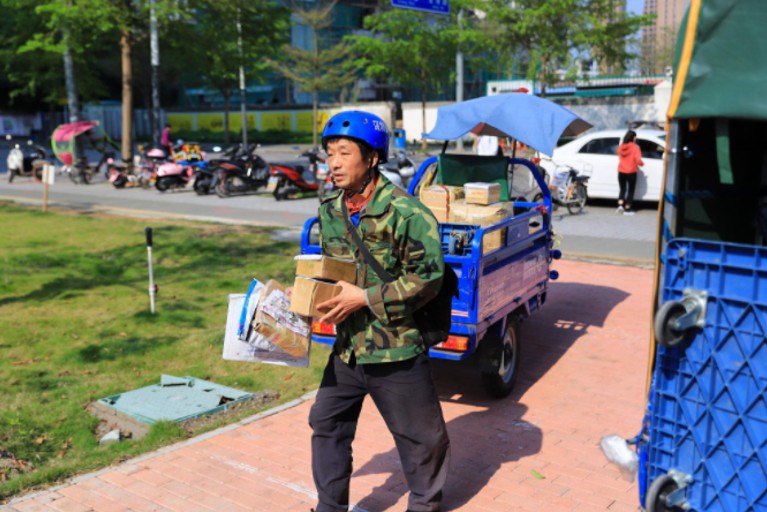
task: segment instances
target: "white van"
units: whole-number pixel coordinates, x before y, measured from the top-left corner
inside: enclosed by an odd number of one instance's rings
[[[582,174],[591,175],[588,184],[588,196],[592,198],[617,199],[619,193],[618,176],[618,161],[617,150],[627,130],[608,130],[588,133],[555,149],[551,159],[544,157],[540,164],[552,177],[555,173],[557,166],[570,166]],[[639,171],[634,199],[638,201],[659,201],[661,196],[663,173],[663,162],[666,132],[660,130],[638,129],[636,142],[640,147],[644,164]]]

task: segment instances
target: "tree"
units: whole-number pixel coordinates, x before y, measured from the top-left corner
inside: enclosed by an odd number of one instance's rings
[[[616,13],[617,0],[515,0],[509,5],[505,0],[490,0],[490,17],[505,28],[505,37],[499,41],[498,49],[524,47],[530,59],[530,67],[538,76],[541,86],[541,95],[545,96],[546,86],[551,80],[557,64],[567,63],[574,52],[591,52],[592,56],[603,60],[609,65],[622,65],[632,56],[627,49],[625,40],[641,26],[650,22],[651,16],[639,16],[623,12]]]
[[[76,7],[66,0],[45,1],[37,0],[0,0],[3,15],[0,19],[0,32],[5,35],[0,40],[0,53],[4,74],[10,85],[10,95],[11,100],[29,98],[33,103],[42,102],[56,107],[69,95],[70,118],[79,119],[78,99],[80,95],[90,99],[104,93],[104,88],[97,76],[85,72],[102,50],[97,41],[89,37],[91,27],[99,21],[90,7],[92,0],[84,0]],[[81,77],[76,84],[74,78],[75,73]],[[83,13],[78,10],[84,6]],[[66,82],[67,88],[61,87]]]
[[[315,9],[295,9],[294,14],[300,25],[306,26],[310,30],[312,47],[307,49],[285,45],[281,58],[269,61],[273,68],[297,85],[299,90],[311,93],[313,110],[312,123],[312,142],[315,147],[318,142],[318,112],[319,92],[341,89],[353,83],[356,77],[347,64],[350,53],[349,45],[342,41],[330,47],[325,47],[326,43],[321,33],[332,25],[332,12],[336,2],[323,5],[319,4]]]
[[[455,30],[450,17],[442,15],[432,15],[412,10],[400,9],[393,9],[382,11],[367,17],[364,24],[371,34],[348,37],[357,55],[356,64],[366,75],[392,85],[419,84],[422,110],[422,131],[426,131],[426,103],[429,87],[438,87],[447,82],[454,65],[456,47]]]
[[[266,58],[276,55],[287,39],[290,31],[289,11],[269,0],[199,0],[191,4],[198,14],[193,25],[176,27],[177,37],[170,38],[187,54],[200,57],[196,63],[191,63],[202,83],[221,92],[224,99],[224,123],[225,143],[229,144],[229,112],[232,93],[238,88],[238,74],[240,66],[244,65],[245,75],[248,81],[264,81],[265,73],[270,69]],[[238,45],[238,35],[237,24],[238,16],[241,24],[242,57]],[[190,31],[195,36],[189,37]]]

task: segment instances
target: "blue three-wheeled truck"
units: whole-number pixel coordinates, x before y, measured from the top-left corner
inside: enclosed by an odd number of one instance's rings
[[[511,392],[518,372],[520,343],[519,323],[546,303],[549,278],[556,278],[556,273],[550,270],[551,261],[561,254],[552,247],[551,202],[549,190],[536,166],[527,159],[448,154],[442,153],[423,162],[407,190],[416,197],[421,188],[433,184],[462,186],[467,182],[501,182],[500,201],[510,201],[515,168],[524,168],[533,175],[543,194],[543,202],[514,201],[512,214],[503,220],[485,226],[444,222],[439,225],[445,262],[452,267],[459,279],[459,294],[452,302],[452,325],[449,338],[430,349],[430,357],[455,361],[473,358],[480,372],[485,389],[493,397],[504,397]],[[448,140],[462,136],[470,131],[513,138],[550,155],[560,135],[579,133],[590,126],[568,110],[547,100],[520,93],[514,93],[476,99],[439,109],[435,129],[425,136],[431,139]],[[321,251],[317,241],[318,220],[315,216],[305,223],[301,245],[302,254],[316,254]],[[333,343],[333,327],[315,324],[312,338],[314,342]]]

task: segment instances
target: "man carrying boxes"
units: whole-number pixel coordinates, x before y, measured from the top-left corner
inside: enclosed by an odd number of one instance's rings
[[[418,201],[399,189],[378,172],[378,164],[385,162],[388,156],[389,132],[383,120],[367,112],[347,111],[333,116],[324,127],[322,141],[330,171],[338,188],[322,200],[319,211],[322,256],[355,260],[359,266],[353,279],[338,281],[330,299],[309,306],[312,310],[324,313],[319,322],[336,324],[336,340],[310,415],[312,431],[312,470],[318,493],[317,512],[346,512],[349,505],[349,487],[352,470],[352,444],[364,399],[369,393],[394,438],[409,488],[408,511],[439,511],[448,468],[450,446],[439,400],[433,383],[427,349],[413,315],[440,294],[445,268],[437,222],[432,214]],[[309,283],[316,303],[321,285]],[[298,260],[303,272],[307,265],[322,265],[332,260],[309,264]],[[298,287],[307,284],[299,279]],[[381,278],[381,272],[392,279]]]

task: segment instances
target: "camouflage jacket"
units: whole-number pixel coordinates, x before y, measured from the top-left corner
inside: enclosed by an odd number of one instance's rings
[[[323,254],[335,257],[352,258],[358,262],[356,285],[365,290],[369,306],[355,312],[337,326],[336,350],[347,363],[353,351],[356,361],[361,364],[400,361],[414,357],[425,350],[411,314],[436,296],[440,288],[444,270],[444,262],[437,221],[426,207],[381,175],[370,200],[361,211],[357,232],[372,255],[396,281],[384,283],[366,263],[348,232],[342,209],[343,191],[339,190],[323,199],[319,209],[320,239]]]

